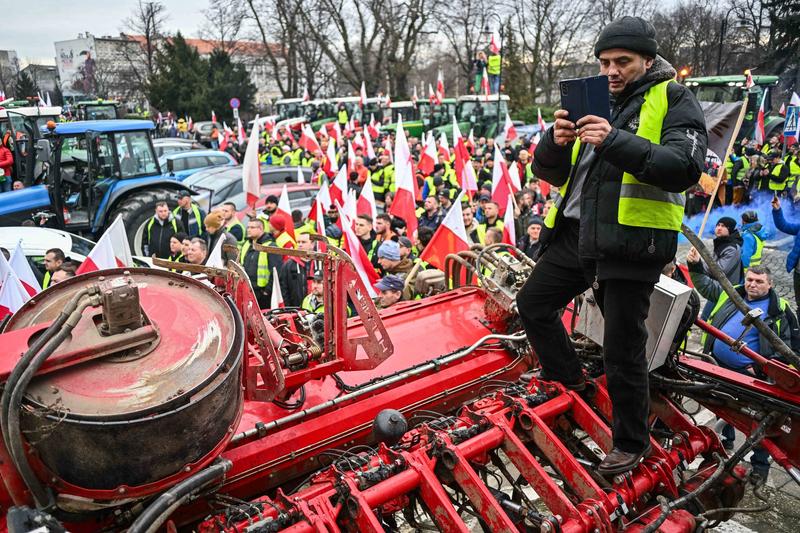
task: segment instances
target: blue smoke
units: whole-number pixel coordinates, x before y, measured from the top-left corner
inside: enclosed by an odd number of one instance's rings
[[[723,217],[730,217],[737,221],[737,229],[741,230],[741,216],[745,211],[754,210],[758,213],[758,220],[768,233],[767,241],[779,240],[787,236],[775,228],[773,220],[771,203],[773,196],[769,193],[755,193],[749,204],[720,206],[716,203],[710,214],[704,230],[703,238],[714,238],[714,229],[718,220]],[[781,199],[781,204],[785,217],[789,220],[795,220],[800,218],[800,205],[793,205],[790,199]],[[683,222],[696,233],[699,231],[705,212],[686,218]],[[679,243],[688,242],[684,236],[679,235]]]

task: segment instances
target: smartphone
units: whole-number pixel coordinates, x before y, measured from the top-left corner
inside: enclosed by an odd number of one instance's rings
[[[561,108],[567,110],[569,114],[568,118],[571,122],[575,122],[587,115],[593,115],[610,120],[610,103],[607,76],[594,76],[590,77],[561,80],[559,84],[561,99]]]

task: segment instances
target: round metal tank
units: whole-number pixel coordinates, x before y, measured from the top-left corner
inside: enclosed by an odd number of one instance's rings
[[[6,325],[6,332],[52,321],[78,291],[91,285],[126,281],[138,287],[139,302],[147,324],[158,332],[152,340],[133,349],[125,349],[35,378],[26,391],[22,422],[24,434],[41,462],[58,480],[48,479],[61,492],[100,500],[152,494],[205,466],[224,448],[240,418],[242,408],[241,367],[244,334],[242,320],[232,303],[204,284],[182,275],[162,270],[133,268],[108,270],[82,275],[52,287],[27,303]],[[115,338],[103,324],[102,314],[116,312],[111,304],[112,309],[88,308],[69,339],[51,358],[63,352],[94,346],[90,343]]]

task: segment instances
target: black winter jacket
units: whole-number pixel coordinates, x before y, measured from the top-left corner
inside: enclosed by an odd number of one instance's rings
[[[583,185],[580,201],[580,231],[578,249],[580,260],[595,263],[597,279],[628,279],[653,282],[657,281],[663,266],[674,258],[677,248],[677,231],[625,226],[618,223],[618,205],[623,172],[629,172],[642,182],[659,187],[668,192],[683,192],[698,181],[703,169],[707,148],[707,134],[703,112],[693,94],[678,82],[669,84],[667,92],[669,109],[664,119],[660,146],[635,135],[644,94],[651,86],[675,77],[675,70],[659,56],[644,77],[633,84],[612,103],[611,118],[612,130],[601,145],[594,148],[595,156]],[[539,178],[560,187],[570,178],[572,145],[562,147],[555,144],[552,126],[536,148],[532,169]],[[554,231],[542,230],[543,251],[557,233],[566,199],[558,213]]]

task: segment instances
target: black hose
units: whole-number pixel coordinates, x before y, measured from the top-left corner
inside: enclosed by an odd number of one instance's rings
[[[149,505],[137,518],[126,533],[146,533],[160,526],[169,516],[172,510],[185,501],[196,490],[201,488],[208,483],[221,477],[233,466],[230,460],[220,459],[212,465],[198,472],[164,492]]]
[[[59,332],[37,353],[32,357],[16,383],[6,391],[11,395],[7,413],[9,451],[13,462],[26,485],[30,489],[39,508],[49,508],[52,504],[52,498],[48,491],[44,488],[31,468],[25,453],[20,423],[22,400],[29,384],[44,361],[55,352],[70,335],[72,331],[81,319],[83,310],[94,303],[98,305],[99,301],[85,295],[79,301]]]

